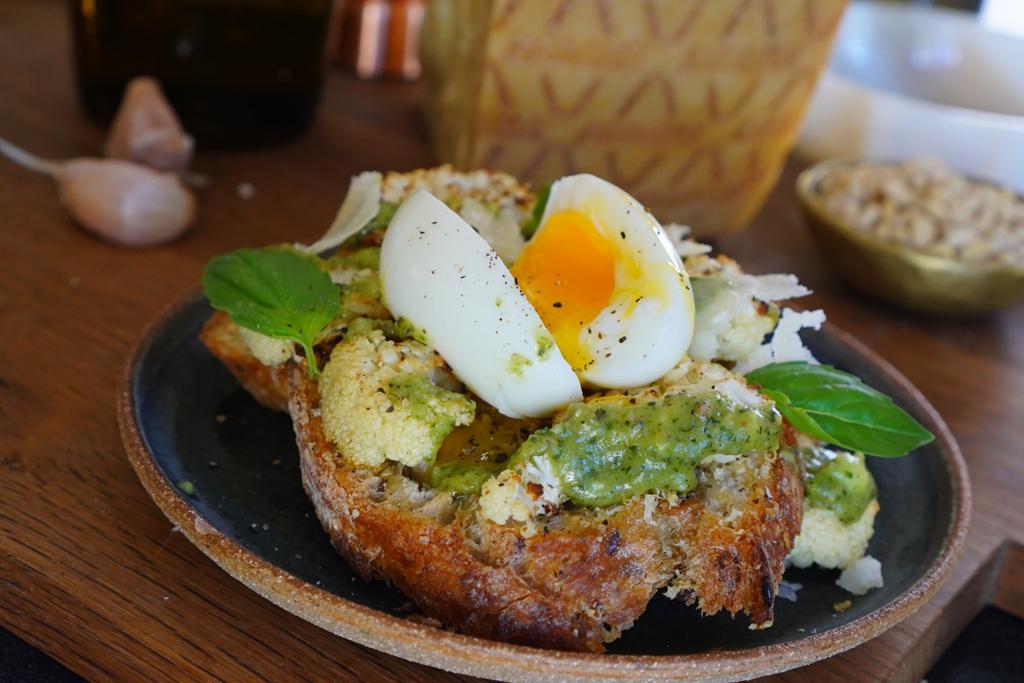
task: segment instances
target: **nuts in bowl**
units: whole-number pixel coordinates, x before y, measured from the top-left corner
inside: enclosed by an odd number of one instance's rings
[[[818,191],[826,209],[836,218],[858,230],[882,239],[942,257],[974,262],[1023,266],[1024,262],[1024,201],[1009,189],[967,179],[939,159],[923,158],[899,164],[871,163],[850,164],[839,168],[821,178]]]
[[[796,188],[813,234],[847,279],[864,291],[910,308],[938,314],[982,313],[1004,307],[1024,296],[1024,199],[1012,191],[991,183],[968,179],[938,160],[922,159],[899,163],[835,159],[809,168],[798,179]]]

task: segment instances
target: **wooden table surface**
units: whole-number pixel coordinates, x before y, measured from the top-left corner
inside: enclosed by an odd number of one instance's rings
[[[124,357],[143,325],[171,300],[196,286],[202,265],[210,256],[238,246],[314,238],[331,219],[352,173],[368,168],[407,169],[430,164],[418,108],[422,92],[415,86],[361,82],[334,74],[310,132],[291,144],[271,149],[199,154],[195,168],[212,176],[215,184],[202,195],[198,227],[177,244],[146,251],[128,251],[101,243],[69,223],[47,179],[0,160],[0,596],[0,624],[90,679],[175,680],[179,679],[413,681],[462,679],[374,652],[335,637],[271,605],[230,578],[175,531],[142,489],[123,452],[115,420],[115,398]],[[918,680],[944,646],[983,603],[992,601],[1021,613],[1024,579],[1003,558],[1024,540],[1024,307],[986,319],[955,322],[923,319],[864,299],[844,287],[810,241],[799,217],[792,187],[798,163],[791,162],[770,200],[747,232],[724,239],[720,246],[755,272],[793,272],[817,292],[808,301],[900,368],[937,407],[959,439],[969,464],[975,495],[974,516],[964,558],[938,596],[914,616],[877,639],[843,655],[777,678],[790,681]],[[83,117],[74,95],[63,1],[6,0],[0,8],[0,134],[42,155],[58,158],[98,153],[104,132]],[[256,195],[245,201],[236,190],[240,182],[252,183]]]

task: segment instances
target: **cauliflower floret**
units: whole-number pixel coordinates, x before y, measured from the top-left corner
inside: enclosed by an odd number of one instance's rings
[[[766,335],[774,329],[779,317],[778,308],[773,302],[805,296],[811,291],[800,284],[794,275],[786,274],[751,275],[743,272],[736,262],[724,256],[712,257],[705,254],[691,254],[684,259],[685,268],[692,278],[696,308],[695,333],[689,351],[694,358],[709,360],[715,359],[742,362],[760,347]]]
[[[873,533],[874,519],[880,507],[877,500],[873,500],[858,520],[848,525],[843,524],[833,510],[814,507],[805,501],[801,530],[794,543],[794,547],[788,558],[795,566],[803,568],[815,564],[825,568],[836,568],[845,569],[864,556],[869,541]]]
[[[388,459],[412,466],[433,458],[443,440],[454,427],[471,423],[475,412],[475,403],[463,395],[438,385],[455,386],[438,353],[415,341],[394,342],[386,339],[381,330],[371,330],[365,335],[351,335],[335,347],[320,379],[321,411],[325,433],[351,463],[377,468]]]
[[[881,563],[875,558],[869,555],[857,560],[844,570],[835,584],[841,588],[856,595],[863,595],[873,588],[879,588],[884,586],[884,582],[881,569]]]
[[[287,340],[276,339],[240,326],[238,328],[245,346],[260,363],[270,366],[277,366],[293,358],[294,352],[294,342]]]
[[[746,357],[760,345],[767,334],[774,328],[777,318],[777,308],[754,298],[743,288],[736,287],[722,276],[710,276],[693,279],[696,303],[695,333],[688,352],[692,357],[706,360],[717,359],[737,361]]]
[[[502,471],[485,482],[481,489],[480,501],[482,517],[498,524],[504,524],[511,520],[526,523],[524,534],[532,535],[534,527],[531,520],[535,516],[553,511],[564,501],[560,482],[549,459],[545,457],[537,456],[520,467]]]
[[[729,327],[716,336],[717,353],[713,356],[724,360],[737,361],[747,357],[759,346],[764,338],[775,326],[776,316],[770,312],[762,313],[764,309],[755,304],[747,306],[746,312],[733,318]],[[700,351],[705,350],[702,344]]]
[[[520,230],[521,216],[513,209],[496,207],[492,209],[473,197],[466,197],[459,212],[460,216],[475,229],[490,245],[505,263],[512,263],[523,249],[525,241]]]
[[[762,406],[767,400],[747,385],[745,378],[732,372],[718,363],[684,357],[681,362],[653,385],[639,390],[623,392],[627,396],[654,398],[669,394],[683,392],[713,391],[729,399],[735,404],[751,408]],[[621,392],[608,392],[609,396]]]
[[[503,173],[479,171],[457,172],[447,165],[433,169],[419,170],[408,173],[389,173],[383,177],[382,197],[385,202],[400,203],[418,189],[426,189],[447,204],[476,229],[506,263],[513,261],[525,244],[520,229],[531,213],[534,198],[531,192],[512,177]]]
[[[519,474],[512,470],[504,470],[484,483],[481,490],[480,504],[483,517],[499,524],[506,524],[510,519],[520,522],[527,522],[534,514],[533,500],[525,488]]]

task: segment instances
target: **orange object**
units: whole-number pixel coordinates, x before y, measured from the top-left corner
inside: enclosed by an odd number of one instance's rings
[[[610,302],[615,286],[616,250],[601,235],[587,216],[577,211],[567,210],[553,214],[546,224],[528,244],[512,266],[512,271],[524,293],[554,337],[559,348],[573,368],[581,368],[590,360],[579,344],[580,331],[594,320]]]
[[[352,67],[361,78],[383,77],[413,80],[420,76],[421,66],[419,55],[421,27],[425,10],[425,0],[343,0],[341,9],[339,58],[342,63]]]

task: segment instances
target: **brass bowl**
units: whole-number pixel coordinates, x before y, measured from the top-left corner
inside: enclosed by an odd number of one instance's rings
[[[797,193],[807,221],[816,240],[834,262],[844,277],[854,286],[881,299],[915,310],[938,315],[955,315],[984,313],[1007,307],[1024,298],[1024,269],[1012,266],[974,263],[928,254],[897,243],[885,241],[858,230],[836,218],[827,211],[818,191],[819,181],[838,167],[859,163],[853,159],[834,159],[814,165],[802,172],[796,182]]]

